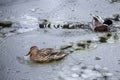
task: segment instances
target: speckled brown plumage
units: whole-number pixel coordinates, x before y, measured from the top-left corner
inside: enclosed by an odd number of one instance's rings
[[[32,46],[30,49],[29,54],[28,52],[27,56],[30,55],[30,60],[38,62],[48,62],[58,60],[63,58],[68,54],[66,54],[63,52],[59,50],[51,48],[38,49],[37,46]]]

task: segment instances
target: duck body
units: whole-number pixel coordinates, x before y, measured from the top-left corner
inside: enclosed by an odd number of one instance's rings
[[[110,30],[107,25],[101,24],[103,25],[100,25],[94,28],[94,31],[97,32],[108,32]]]
[[[92,27],[91,27],[93,31],[98,32],[106,32],[110,31],[110,30],[109,26],[113,23],[112,22],[110,19],[106,19],[104,20],[100,17],[96,16],[94,17],[93,18],[92,23]]]
[[[63,52],[59,50],[51,48],[38,49],[36,46],[32,46],[34,47],[31,47],[29,52],[30,53],[26,54],[30,56],[30,60],[37,62],[49,62],[59,60],[65,57],[66,55],[68,55]]]

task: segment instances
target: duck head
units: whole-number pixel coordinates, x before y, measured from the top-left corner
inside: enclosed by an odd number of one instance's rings
[[[32,46],[30,49],[29,53],[27,54],[26,55],[26,56],[31,55],[29,56],[36,54],[37,54],[38,50],[39,50],[37,46]]]
[[[105,19],[103,23],[103,24],[107,24],[108,26],[113,24],[112,20],[110,19]]]

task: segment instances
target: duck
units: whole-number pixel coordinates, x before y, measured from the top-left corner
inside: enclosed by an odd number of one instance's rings
[[[30,60],[36,62],[49,62],[58,60],[62,59],[66,56],[68,55],[63,52],[63,51],[51,48],[46,48],[40,49],[39,50],[37,46],[32,46],[30,49],[29,53],[25,55],[28,56],[29,56]]]
[[[113,24],[112,20],[108,18],[107,17],[104,21],[101,17],[97,16],[94,16],[92,22],[92,26],[91,27],[93,31],[98,32],[109,32],[110,31],[110,27],[109,26]]]

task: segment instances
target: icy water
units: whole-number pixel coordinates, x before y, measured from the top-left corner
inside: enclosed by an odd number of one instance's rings
[[[90,21],[91,19],[91,14],[96,15],[98,15],[102,17],[108,17],[114,15],[112,14],[120,13],[120,5],[119,0],[100,0],[102,1],[96,0],[64,0],[32,0],[1,0],[0,5],[0,15],[1,15],[0,19],[10,19],[15,20],[13,21],[20,20],[22,16],[23,17],[27,15],[29,16],[36,17],[38,19],[47,19],[51,21],[57,21],[55,20],[62,21],[60,20],[65,21]],[[110,2],[114,1],[113,2],[113,3]]]
[[[91,14],[92,15],[97,15],[103,17],[113,17],[114,14],[120,14],[120,0],[33,0],[1,0],[0,3],[0,20],[5,20],[14,22],[13,23],[12,27],[2,28],[0,26],[0,80],[120,80],[120,51],[119,49],[120,45],[120,41],[118,38],[120,37],[120,30],[119,32],[120,23],[119,21],[114,23],[114,25],[119,28],[114,32],[111,33],[112,35],[107,41],[106,43],[101,43],[97,42],[99,38],[100,37],[105,35],[108,33],[95,33],[88,29],[56,29],[52,27],[51,29],[39,29],[39,24],[37,24],[45,19],[49,20],[51,24],[62,24],[66,22],[80,22],[84,23],[91,22],[92,18]],[[61,46],[65,46],[70,44],[72,43],[76,44],[76,43],[85,41],[87,40],[92,40],[93,42],[89,49],[83,49],[77,50],[76,51],[76,46],[73,46],[74,50],[75,50],[62,60],[50,63],[42,64],[38,63],[34,63],[28,60],[24,55],[28,53],[30,47],[35,45],[39,47],[40,48],[55,48],[59,49]],[[114,39],[115,34],[117,34],[117,39]]]
[[[49,47],[54,48],[58,48],[61,46],[66,45],[72,42],[74,42],[74,43],[83,41],[88,40],[93,40],[98,39],[96,38],[105,34],[97,33],[87,32],[84,30],[58,30],[51,30],[47,29],[49,30],[43,30],[33,31],[25,33],[12,36],[2,39],[0,45],[1,45],[0,50],[1,48],[0,59],[0,79],[3,80],[44,80],[42,79],[49,80],[95,80],[93,79],[102,80],[119,80],[120,78],[120,61],[119,50],[120,44],[119,46],[120,41],[119,40],[115,41],[114,40],[110,40],[106,43],[99,44],[99,43],[94,44],[94,47],[90,49],[76,51],[70,54],[62,60],[60,61],[49,63],[44,64],[36,63],[31,62],[24,57],[24,55],[28,53],[30,47],[34,45],[38,46],[40,48],[45,48]],[[66,33],[68,33],[71,35],[66,35]],[[104,79],[106,78],[105,75],[109,79]]]

